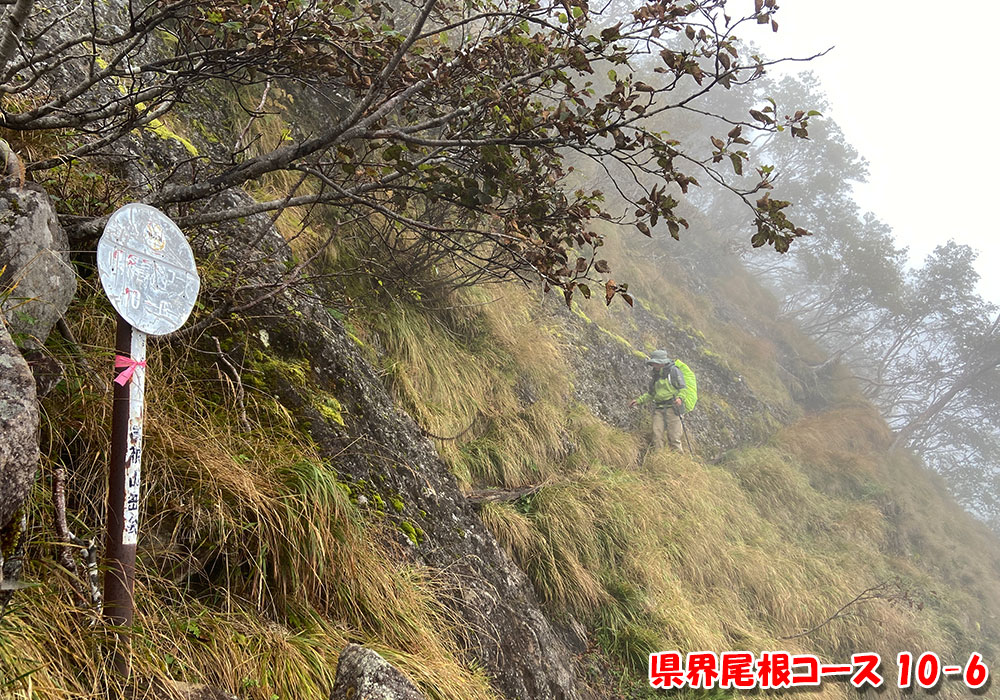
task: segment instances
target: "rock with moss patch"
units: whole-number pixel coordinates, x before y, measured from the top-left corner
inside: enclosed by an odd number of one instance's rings
[[[407,521],[403,521],[400,525],[400,528],[413,544],[418,546],[423,541],[425,534],[422,529],[416,527],[411,523]]]
[[[68,256],[69,244],[65,233],[59,224],[51,200],[42,188],[29,183],[24,189],[7,191],[0,195],[0,267],[3,271],[0,277],[0,312],[4,313],[19,345],[26,344],[17,336],[40,343],[44,341],[58,320],[65,312],[76,291],[76,278]]]
[[[349,644],[342,652],[339,658],[335,683],[330,696],[330,700],[425,700],[424,694],[419,691],[414,684],[376,652],[358,645]]]

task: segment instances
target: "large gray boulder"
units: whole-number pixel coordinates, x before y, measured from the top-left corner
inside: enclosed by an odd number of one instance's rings
[[[39,419],[34,378],[27,364],[14,344],[0,316],[0,531],[9,523],[28,495],[34,479],[39,457],[37,434]]]
[[[65,312],[76,291],[76,276],[69,261],[67,236],[59,224],[52,202],[42,188],[28,183],[25,188],[7,190],[0,193],[0,268],[5,268],[0,278],[0,311],[5,317],[20,346],[42,343]]]
[[[377,653],[360,645],[350,644],[340,653],[335,683],[330,696],[330,700],[426,700],[425,696],[399,671]]]

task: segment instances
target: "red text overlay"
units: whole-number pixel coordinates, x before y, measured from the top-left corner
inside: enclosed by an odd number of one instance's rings
[[[649,682],[652,687],[666,689],[686,687],[696,689],[780,689],[807,686],[818,686],[826,679],[845,679],[858,689],[882,687],[887,681],[883,675],[881,657],[875,653],[859,653],[852,655],[850,663],[840,664],[822,663],[817,656],[779,651],[766,651],[756,655],[748,651],[711,652],[707,651],[690,652],[685,655],[678,651],[651,653],[649,664]],[[961,680],[970,689],[982,688],[990,676],[981,654],[973,652],[964,665],[946,665],[932,652],[915,655],[909,652],[897,654],[895,676],[887,682],[903,689],[918,687],[927,689],[935,687],[943,678]]]

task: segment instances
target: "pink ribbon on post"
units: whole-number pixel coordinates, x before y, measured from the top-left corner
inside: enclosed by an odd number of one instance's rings
[[[125,369],[113,381],[123,387],[129,382],[133,374],[138,367],[146,368],[146,360],[137,362],[130,357],[119,355],[115,355],[115,369]]]

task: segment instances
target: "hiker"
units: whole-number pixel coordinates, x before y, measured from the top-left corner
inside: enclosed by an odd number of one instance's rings
[[[642,405],[652,400],[654,406],[652,428],[654,449],[664,448],[664,433],[671,449],[683,452],[681,439],[685,428],[680,416],[694,408],[697,400],[697,387],[694,373],[686,364],[678,360],[671,360],[665,350],[655,350],[645,364],[651,367],[652,373],[647,392],[630,402],[630,406]]]

